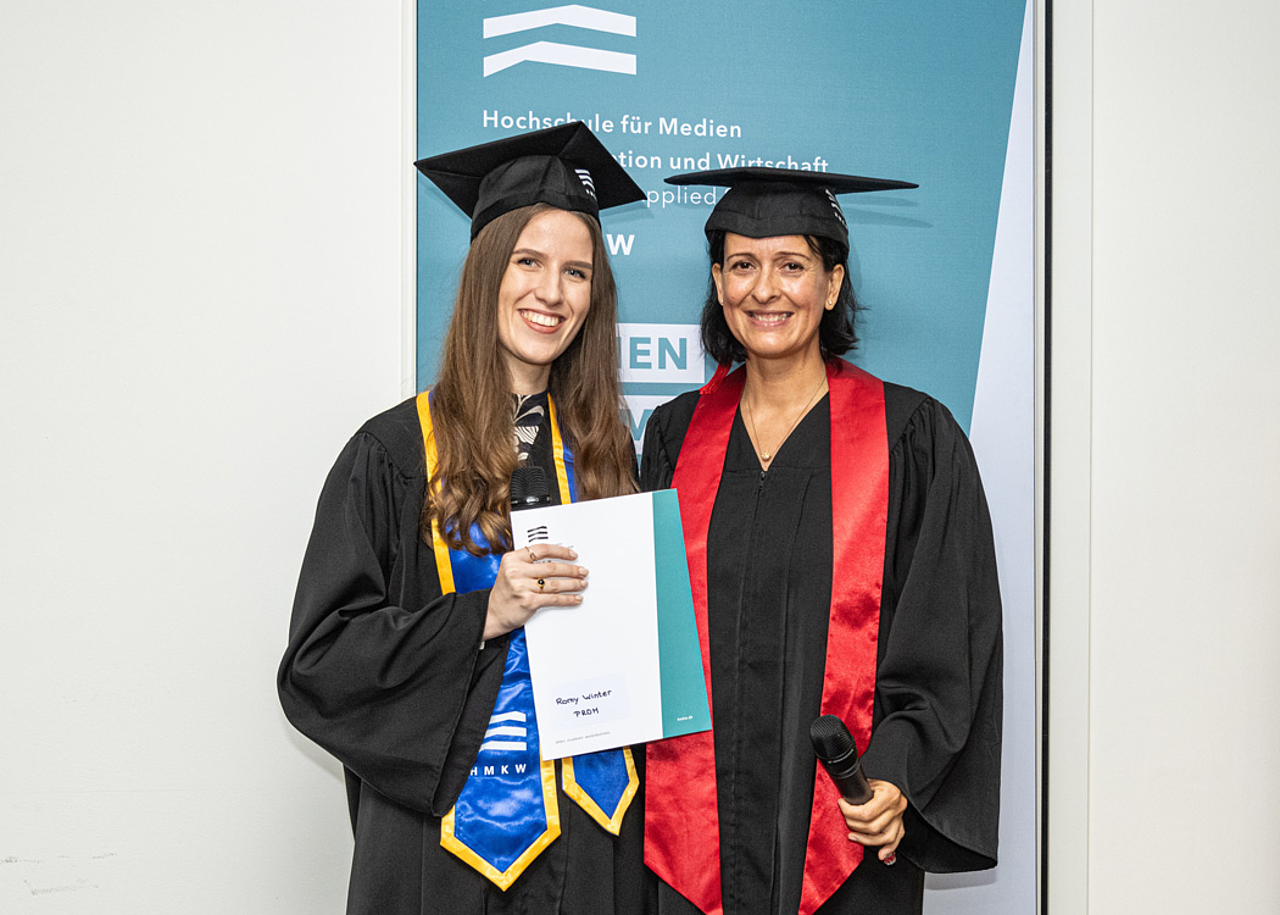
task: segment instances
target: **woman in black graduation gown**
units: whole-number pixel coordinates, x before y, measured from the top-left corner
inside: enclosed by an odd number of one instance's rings
[[[280,699],[292,723],[343,762],[355,842],[347,912],[371,915],[526,913],[589,915],[639,913],[643,870],[640,811],[625,817],[640,777],[629,750],[540,765],[521,625],[541,607],[578,604],[587,574],[571,550],[550,544],[510,551],[509,505],[525,496],[554,503],[634,492],[634,450],[618,411],[614,286],[598,223],[598,209],[641,199],[643,194],[582,124],[569,124],[417,162],[472,219],[472,239],[435,387],[367,422],[346,445],[324,487],[299,582],[287,649],[278,676]]]
[[[646,860],[657,876],[660,915],[723,912],[727,915],[919,913],[925,873],[984,869],[995,865],[999,791],[1001,700],[1001,615],[989,517],[969,443],[945,407],[920,392],[880,381],[838,358],[855,344],[847,230],[835,193],[913,187],[902,182],[770,169],[741,169],[677,176],[672,182],[729,186],[707,222],[713,284],[701,319],[704,348],[722,365],[712,382],[657,409],[647,426],[641,472],[643,488],[678,488],[713,707],[713,732],[649,745],[646,791]],[[875,796],[859,808],[846,805],[815,761],[808,728],[819,713],[840,715],[854,733]]]

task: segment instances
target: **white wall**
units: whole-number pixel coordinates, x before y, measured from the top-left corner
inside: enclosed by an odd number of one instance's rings
[[[272,679],[284,642],[293,585],[319,487],[334,455],[361,420],[401,398],[402,182],[410,163],[402,152],[402,3],[264,2],[175,3],[123,0],[110,4],[7,4],[0,34],[0,332],[4,449],[0,465],[0,603],[0,913],[113,914],[335,912],[344,896],[350,843],[338,768],[291,731],[279,710]]]
[[[1280,790],[1274,767],[1280,755],[1280,298],[1275,291],[1275,263],[1280,247],[1280,122],[1280,76],[1273,59],[1280,33],[1280,7],[1268,2],[1056,5],[1055,95],[1065,118],[1055,118],[1054,462],[1054,548],[1051,660],[1051,722],[1056,721],[1049,779],[1066,778],[1049,820],[1073,829],[1051,835],[1050,912],[1129,913],[1276,913],[1280,903]]]

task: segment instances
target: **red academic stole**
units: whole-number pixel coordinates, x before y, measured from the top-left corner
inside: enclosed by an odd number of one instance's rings
[[[826,363],[830,390],[832,479],[833,579],[821,714],[837,714],[846,722],[860,748],[866,749],[871,732],[887,515],[888,457],[883,382],[842,360],[832,359]],[[708,915],[723,913],[713,732],[701,732],[648,744],[645,801],[645,860],[650,869]],[[707,608],[707,534],[733,422],[745,382],[745,370],[726,375],[723,367],[701,391],[674,473],[673,485],[678,490],[704,671],[710,694],[711,684]],[[863,847],[851,841],[837,805],[838,791],[816,763],[815,786],[806,850],[800,915],[810,915],[834,893],[862,861]]]

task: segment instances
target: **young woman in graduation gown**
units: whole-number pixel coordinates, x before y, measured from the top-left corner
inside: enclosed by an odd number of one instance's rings
[[[646,861],[657,877],[657,911],[663,915],[811,915],[920,913],[924,873],[992,868],[996,858],[1001,722],[1001,614],[989,519],[972,451],[947,409],[923,393],[878,380],[839,358],[855,344],[846,224],[834,194],[914,186],[899,182],[763,168],[678,176],[674,182],[729,186],[708,220],[712,282],[702,319],[703,346],[721,365],[712,382],[657,409],[648,424],[642,456],[642,487],[678,488],[713,713],[713,732],[649,744],[646,790]],[[857,808],[844,802],[816,760],[808,729],[820,713],[842,717],[856,740],[874,797]]]
[[[638,789],[639,769],[629,750],[540,764],[521,625],[540,608],[580,603],[587,572],[568,548],[545,545],[510,551],[509,507],[514,473],[525,490],[552,503],[634,492],[634,451],[618,410],[614,286],[598,222],[598,209],[639,199],[643,195],[583,125],[571,124],[424,160],[416,164],[472,218],[472,237],[436,384],[428,391],[368,421],[345,446],[325,484],[299,581],[287,648],[277,682],[289,720],[343,763],[355,843],[347,910],[352,915],[523,913],[626,915],[640,912],[643,868],[640,809],[626,815]]]

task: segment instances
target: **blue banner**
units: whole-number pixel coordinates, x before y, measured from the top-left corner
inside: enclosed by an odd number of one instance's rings
[[[419,3],[418,155],[424,156],[574,119],[585,120],[648,194],[648,201],[606,213],[604,222],[620,292],[625,389],[638,407],[637,435],[647,407],[703,381],[694,328],[709,277],[702,226],[718,191],[665,185],[662,177],[683,170],[759,163],[913,180],[920,189],[844,198],[852,239],[851,271],[856,292],[868,309],[859,328],[864,342],[853,359],[877,375],[929,391],[948,405],[967,429],[972,409],[1024,8],[1023,0],[988,0],[976,4],[815,2],[780,5],[762,0],[679,6],[639,0],[617,0],[606,10],[578,5],[532,10],[528,1],[492,0],[484,3]],[[423,388],[433,376],[468,238],[467,220],[427,181],[418,182],[418,384]]]
[[[418,1],[418,156],[425,156],[575,119],[584,120],[647,193],[647,201],[608,211],[602,217],[620,294],[620,369],[638,443],[651,408],[703,382],[714,368],[701,357],[696,324],[709,282],[703,223],[721,191],[665,185],[665,175],[697,169],[763,164],[916,181],[918,189],[842,197],[851,236],[851,278],[863,306],[853,361],[880,377],[926,391],[946,404],[973,438],[991,501],[1005,603],[1006,709],[1001,866],[995,875],[931,877],[925,907],[963,913],[1025,912],[1035,901],[1035,731],[1033,499],[1033,201],[1030,14],[1026,0],[981,0],[970,4],[739,0],[732,4],[673,4],[642,0],[613,0],[606,6],[540,6],[531,0],[446,3]],[[434,375],[469,235],[467,219],[433,185],[418,181],[417,383],[425,388]]]

